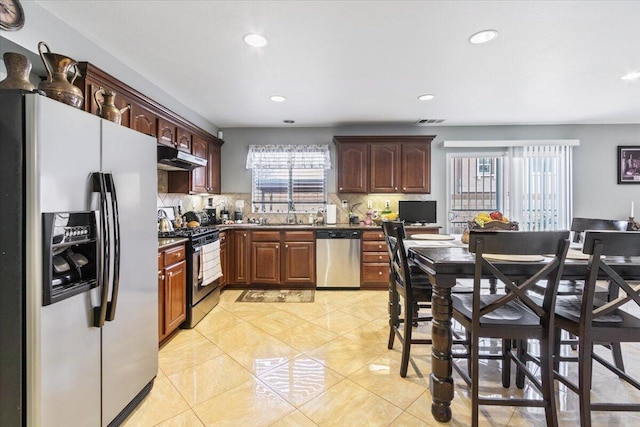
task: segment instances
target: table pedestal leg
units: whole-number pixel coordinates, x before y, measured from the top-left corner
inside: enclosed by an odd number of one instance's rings
[[[451,325],[452,313],[451,288],[444,286],[433,286],[432,309],[433,320],[432,325],[432,356],[431,363],[432,371],[430,375],[430,390],[432,397],[431,411],[435,419],[441,422],[447,422],[451,420],[452,416],[450,405],[453,398],[452,357],[451,349],[452,345],[452,332]],[[456,282],[452,281],[451,285]]]

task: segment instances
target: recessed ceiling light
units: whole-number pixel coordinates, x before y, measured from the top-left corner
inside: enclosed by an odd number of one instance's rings
[[[262,36],[258,34],[248,34],[244,36],[244,42],[253,47],[263,47],[268,44],[267,43],[267,39]]]
[[[270,99],[274,102],[283,102],[287,99],[283,96],[279,95],[275,95],[270,97]]]
[[[636,71],[627,74],[622,77],[621,78],[621,79],[626,80],[632,80],[640,78],[640,71]]]
[[[436,96],[432,94],[423,94],[425,95],[420,95],[418,98],[418,100],[422,101],[426,101],[431,100]]]
[[[294,120],[286,119],[282,121],[285,123],[288,124],[294,124],[295,122]]]
[[[469,42],[473,44],[480,44],[488,42],[498,37],[498,31],[494,30],[483,30],[474,34],[469,37]]]

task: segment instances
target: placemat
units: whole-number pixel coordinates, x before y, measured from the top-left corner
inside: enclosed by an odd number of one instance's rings
[[[413,234],[410,239],[423,240],[443,241],[448,240],[454,240],[454,237],[450,235],[434,234]]]
[[[543,261],[545,257],[542,255],[527,255],[505,254],[492,254],[486,253],[482,256],[488,260],[504,261],[525,262],[538,262]]]

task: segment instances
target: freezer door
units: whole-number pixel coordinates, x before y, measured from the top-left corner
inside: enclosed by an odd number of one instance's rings
[[[96,289],[47,306],[42,306],[43,233],[42,212],[67,212],[91,210],[90,191],[90,177],[100,166],[100,119],[67,105],[39,95],[27,95],[25,99],[26,119],[26,212],[27,264],[26,268],[27,356],[27,426],[96,426],[100,421],[100,329],[92,327],[92,298],[98,298]]]
[[[120,259],[117,296],[113,294],[113,287],[109,290],[110,312],[102,329],[102,402],[103,408],[102,425],[106,426],[118,416],[123,410],[158,373],[158,355],[157,244],[156,194],[157,188],[156,141],[151,137],[102,120],[102,171],[113,176],[119,221],[119,242],[114,238],[111,239],[111,253],[115,255],[116,247],[119,243],[119,258],[112,255],[111,269],[115,272],[114,259]]]

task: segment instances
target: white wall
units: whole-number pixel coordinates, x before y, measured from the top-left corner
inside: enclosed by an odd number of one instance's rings
[[[332,151],[332,169],[328,176],[329,192],[335,191],[336,182],[335,167],[335,147],[332,141],[333,135],[373,135],[377,134],[416,135],[436,135],[432,147],[432,192],[429,198],[439,201],[438,218],[445,218],[445,200],[446,190],[445,171],[446,151],[442,146],[442,140],[486,140],[539,139],[580,139],[580,146],[574,148],[574,216],[580,216],[625,219],[629,216],[631,201],[635,201],[636,207],[640,206],[640,185],[627,184],[617,185],[617,145],[640,145],[640,125],[559,125],[555,126],[498,126],[464,127],[370,126],[328,128],[246,128],[224,129],[225,143],[222,148],[222,193],[248,193],[251,188],[251,173],[244,167],[249,144],[329,144]]]
[[[38,43],[43,40],[53,52],[68,56],[80,62],[89,62],[152,99],[206,131],[216,135],[217,130],[216,126],[146,79],[115,57],[104,50],[96,44],[90,41],[58,18],[32,1],[22,1],[26,18],[24,27],[20,31],[10,32],[2,31],[0,38],[0,55],[7,51],[17,51],[16,45],[24,50],[17,52],[27,55],[33,64],[33,70],[42,75],[46,75],[42,62],[38,55]],[[3,62],[0,68],[0,78],[6,71]],[[99,17],[87,17],[87,19],[99,19]],[[118,31],[116,26],[113,31]]]

